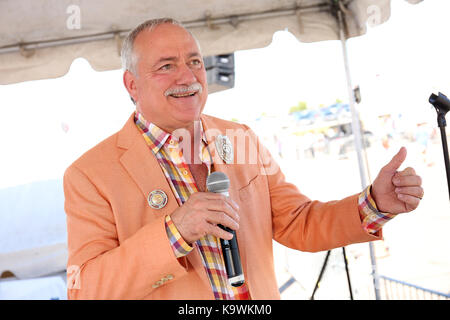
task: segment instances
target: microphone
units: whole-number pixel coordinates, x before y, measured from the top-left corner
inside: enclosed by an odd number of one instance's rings
[[[220,239],[223,257],[228,277],[229,284],[234,287],[238,287],[244,283],[244,279],[237,241],[235,231],[227,227],[225,227],[219,224],[219,227],[228,232],[232,233],[234,237],[230,240]],[[212,172],[207,178],[206,185],[209,192],[218,193],[222,194],[228,197],[229,195],[228,191],[230,184],[228,177],[222,172]]]

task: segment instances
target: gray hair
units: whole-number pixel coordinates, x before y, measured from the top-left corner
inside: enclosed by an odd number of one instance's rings
[[[129,32],[127,36],[124,40],[122,45],[121,54],[122,67],[123,71],[129,70],[131,72],[136,75],[137,56],[134,52],[134,42],[136,38],[142,31],[146,30],[150,31],[159,25],[167,23],[180,26],[188,31],[194,38],[199,46],[197,39],[192,35],[190,31],[185,28],[180,22],[174,19],[170,18],[159,18],[157,19],[152,19],[145,21]]]

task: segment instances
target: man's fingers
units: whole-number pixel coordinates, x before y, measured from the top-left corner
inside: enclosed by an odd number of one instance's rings
[[[213,224],[209,224],[209,229],[207,230],[207,234],[210,234],[215,236],[226,240],[230,240],[233,238],[233,234],[224,230],[218,226]]]
[[[231,199],[221,194],[217,194],[208,192],[199,192],[191,195],[187,201],[171,215],[173,222],[182,236],[187,242],[191,243],[199,239],[205,235],[210,234],[227,240],[231,240],[232,234],[218,227],[219,224],[230,229],[235,230],[239,230],[239,216],[238,212],[239,208],[237,204]]]
[[[207,193],[203,193],[205,197],[205,199],[212,200],[219,200],[227,202],[230,206],[232,206],[234,210],[238,211],[239,209],[239,207],[237,203],[229,197],[226,196],[218,193],[205,192]]]
[[[423,188],[419,186],[416,186],[412,187],[399,187],[395,188],[395,192],[399,195],[401,194],[408,195],[416,197],[420,199],[422,199],[422,198],[424,194]]]
[[[399,168],[406,158],[407,152],[405,147],[401,147],[399,151],[383,169],[386,171],[386,170],[390,172],[395,172]]]
[[[220,200],[209,200],[207,206],[207,210],[213,211],[222,212],[226,214],[231,217],[231,218],[237,222],[239,222],[239,215],[237,211],[233,208],[229,202],[227,202]]]
[[[207,214],[206,220],[210,223],[215,224],[220,224],[226,227],[230,228],[234,230],[238,230],[240,225],[227,214],[223,212],[215,211],[209,211]]]
[[[403,170],[396,173],[396,175],[404,176],[411,175],[416,175],[416,174],[415,170],[411,167],[407,167],[407,168]]]
[[[237,203],[235,201],[228,197],[226,197],[225,201],[237,212],[239,211],[239,207]],[[239,216],[236,217],[239,219]]]
[[[416,207],[419,205],[421,199],[417,197],[409,195],[403,194],[399,194],[397,195],[398,199],[415,208]]]
[[[396,187],[400,187],[417,186],[421,186],[422,182],[422,180],[420,176],[414,175],[400,176],[402,175],[397,175],[393,177],[392,182]]]

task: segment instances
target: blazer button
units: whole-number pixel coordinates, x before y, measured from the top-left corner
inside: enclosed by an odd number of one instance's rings
[[[160,281],[154,282],[156,283],[152,285],[153,288],[157,288],[163,284],[163,281],[159,280]]]
[[[173,275],[170,274],[168,275],[167,276],[162,278],[162,280],[166,281],[164,282],[169,281],[173,279]]]
[[[373,213],[372,212],[369,216],[370,219],[374,221],[377,220],[378,217],[377,214]]]

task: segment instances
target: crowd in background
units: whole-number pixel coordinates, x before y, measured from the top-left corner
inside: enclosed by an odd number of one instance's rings
[[[300,160],[328,156],[340,159],[346,159],[349,153],[355,151],[355,143],[352,128],[351,117],[346,116],[328,123],[319,119],[308,124],[303,123],[294,119],[277,119],[267,116],[262,116],[253,123],[256,132],[262,137],[262,141],[274,155],[282,159],[293,159]],[[434,164],[432,160],[427,158],[427,150],[430,144],[439,142],[439,134],[437,128],[427,121],[420,121],[416,123],[411,123],[410,119],[406,119],[400,114],[384,114],[373,120],[368,124],[361,121],[362,135],[365,148],[380,148],[387,151],[392,147],[394,140],[396,143],[413,144],[419,151],[423,162],[430,166]],[[278,121],[280,125],[272,125]]]

